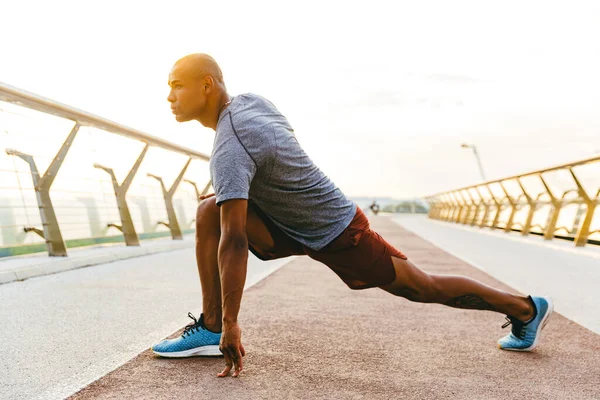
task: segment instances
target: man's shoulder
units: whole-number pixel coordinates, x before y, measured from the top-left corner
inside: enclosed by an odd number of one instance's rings
[[[262,113],[266,111],[272,111],[277,109],[272,102],[265,97],[252,93],[245,93],[235,96],[232,106],[230,110],[231,114],[234,118],[237,116],[244,116],[244,114]]]
[[[261,165],[275,154],[277,147],[273,124],[273,111],[268,109],[270,102],[261,96],[249,93],[236,96],[229,113],[217,127],[217,134],[212,156],[218,158],[215,163],[222,161],[226,162],[232,156],[241,151],[247,153],[257,165]]]
[[[278,121],[285,119],[270,101],[263,97],[252,93],[248,93],[236,96],[233,106],[230,111],[230,127],[235,134],[243,141],[259,141],[268,145],[273,139],[273,124]]]

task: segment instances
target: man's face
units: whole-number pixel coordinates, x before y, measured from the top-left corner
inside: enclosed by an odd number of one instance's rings
[[[172,111],[177,121],[182,122],[198,119],[202,116],[207,105],[207,94],[204,78],[200,78],[196,77],[187,70],[184,65],[176,65],[172,69],[169,75],[169,80],[170,92],[167,99],[171,104]]]

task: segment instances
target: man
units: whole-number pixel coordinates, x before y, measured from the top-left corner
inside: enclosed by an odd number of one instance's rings
[[[379,205],[377,204],[376,200],[373,200],[372,204],[369,207],[375,216],[376,215],[377,215],[380,209]]]
[[[180,337],[160,342],[151,349],[158,355],[168,357],[185,357],[197,355],[224,355],[226,366],[218,376],[227,376],[232,368],[236,377],[242,371],[244,354],[238,317],[246,275],[248,249],[260,259],[267,260],[296,255],[306,255],[327,265],[352,289],[379,288],[412,301],[444,304],[452,307],[493,311],[506,314],[513,331],[499,341],[498,346],[505,350],[528,351],[536,346],[542,329],[553,310],[551,299],[543,297],[522,297],[497,290],[466,277],[429,274],[417,268],[400,252],[369,228],[369,223],[363,212],[338,189],[314,164],[300,146],[289,123],[268,100],[251,93],[232,97],[227,93],[220,67],[209,55],[193,54],[183,58],[174,65],[169,76],[170,93],[168,99],[178,122],[195,120],[217,132],[210,162],[210,171],[215,194],[203,197],[197,212],[196,255],[202,290],[203,312],[198,321],[189,313],[194,322],[186,327]]]

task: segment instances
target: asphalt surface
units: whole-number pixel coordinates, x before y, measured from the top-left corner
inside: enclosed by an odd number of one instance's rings
[[[216,378],[224,364],[221,358],[164,359],[156,357],[148,350],[74,395],[72,399],[232,399],[510,399],[600,399],[600,336],[556,313],[552,317],[536,350],[530,353],[505,352],[496,348],[496,341],[508,331],[502,330],[503,316],[492,312],[453,309],[438,305],[413,303],[376,289],[352,292],[326,267],[305,257],[299,257],[248,290],[244,295],[240,319],[246,351],[245,370],[240,378]],[[515,290],[386,219],[378,216],[372,223],[375,229],[422,268],[430,272],[466,275],[507,291]]]

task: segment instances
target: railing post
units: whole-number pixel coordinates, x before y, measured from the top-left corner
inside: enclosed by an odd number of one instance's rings
[[[188,181],[187,179],[183,181],[186,182],[193,186],[195,190],[197,200],[199,200],[200,196],[201,196],[205,195],[208,191],[211,185],[212,181],[210,179],[207,185],[204,188],[202,192],[199,191],[196,182],[189,180]]]
[[[443,196],[440,201],[441,201],[441,206],[437,214],[437,219],[443,220],[446,221],[451,206]]]
[[[439,197],[439,200],[437,197],[434,203],[435,207],[434,213],[433,216],[434,219],[438,220],[443,219],[442,214],[446,206],[444,202],[442,197]]]
[[[459,197],[458,201],[461,203],[462,207],[462,211],[458,221],[456,222],[463,224],[465,224],[466,219],[468,216],[470,212],[470,206],[468,202],[465,198],[461,191],[458,191]]]
[[[449,207],[443,194],[438,196],[440,204],[440,206],[436,214],[436,219],[441,220],[445,220],[445,215],[448,207]]]
[[[481,203],[476,201],[472,195],[469,189],[467,189],[467,194],[469,197],[474,207],[473,216],[469,224],[469,225],[474,226],[478,215]],[[464,222],[467,223],[468,221]]]
[[[489,184],[485,186],[487,186],[493,201],[495,203],[496,207],[496,211],[491,225],[490,228],[493,229],[497,228],[497,226],[500,214],[502,209],[502,205],[496,198],[493,192],[489,186]]]
[[[575,239],[575,245],[579,247],[587,244],[590,228],[593,217],[597,203],[596,199],[592,200],[588,195],[575,174],[572,168],[569,168],[569,172],[570,172],[577,186],[579,195],[583,200],[587,207],[586,214],[583,221],[579,226]]]
[[[436,202],[434,201],[436,200],[432,200],[433,198],[424,197],[423,200],[425,200],[429,206],[428,218],[434,219],[433,218],[433,216]]]
[[[452,217],[454,208],[454,204],[451,197],[448,194],[444,196],[445,209],[444,214],[442,219],[447,222],[450,222]]]
[[[452,200],[448,193],[443,196],[443,198],[446,206],[442,220],[448,222],[452,219],[451,218],[453,211],[454,205]]]
[[[64,242],[49,193],[52,184],[65,158],[80,127],[79,123],[76,123],[69,134],[42,177],[41,178],[35,162],[33,156],[13,150],[6,149],[7,154],[19,157],[29,164],[39,209],[42,226],[42,230],[31,227],[25,227],[25,232],[33,231],[37,233],[45,239],[48,252],[50,256],[67,256],[66,246]]]
[[[509,194],[505,187],[503,181],[499,182],[502,188],[502,189],[506,196],[511,207],[511,211],[507,224],[505,228],[505,232],[510,232],[512,229],[513,222],[517,209],[517,204],[515,201]]]
[[[460,211],[460,207],[458,203],[453,195],[453,193],[449,193],[448,196],[452,205],[448,220],[448,222],[456,222],[456,218],[458,214]]]
[[[440,204],[441,204],[436,198],[435,200],[431,200],[430,205],[429,212],[430,218],[437,219],[438,219],[438,214],[440,211]]]
[[[464,208],[465,212],[464,211],[462,217],[459,222],[459,223],[466,224],[471,211],[471,205],[467,200],[463,194],[462,191],[458,192],[462,201],[465,206]]]
[[[484,205],[484,212],[481,221],[479,225],[480,228],[484,226],[487,220],[487,219],[489,212],[490,204],[489,202],[484,200],[484,197],[480,190],[478,185],[476,189],[480,197],[482,202]]]
[[[436,198],[433,202],[432,208],[430,209],[431,215],[432,218],[437,220],[439,219],[440,211],[441,213],[443,207],[443,203],[441,201]]]
[[[522,235],[525,236],[529,234],[531,229],[532,222],[535,212],[537,208],[537,204],[536,203],[527,192],[523,185],[520,177],[517,177],[517,181],[526,199],[529,206],[529,211],[525,223],[523,227]]]
[[[454,193],[450,193],[449,196],[454,204],[454,208],[451,220],[451,222],[458,222],[462,213],[462,206],[459,202],[454,195]]]
[[[183,239],[182,233],[174,210],[172,199],[175,192],[181,182],[184,175],[191,161],[190,157],[169,190],[167,190],[161,177],[151,174],[146,175],[153,178],[160,182],[168,217],[168,223],[159,220],[159,224],[162,224],[166,226],[170,229],[173,239],[179,240]]]
[[[185,179],[184,182],[188,183],[194,187],[195,192],[196,196],[196,200],[199,201],[200,195],[200,193],[197,186],[196,182],[189,180]]]
[[[442,215],[443,211],[445,207],[443,196],[440,195],[435,197],[435,204],[436,206],[435,211],[433,217],[434,219],[439,220],[443,218]]]
[[[115,227],[123,233],[126,245],[129,246],[139,246],[139,239],[134,226],[126,199],[126,195],[135,175],[140,167],[141,163],[147,152],[149,146],[147,143],[121,185],[120,186],[112,169],[98,164],[94,164],[95,168],[101,169],[108,173],[111,177],[114,191],[117,201],[118,208],[121,221],[121,225],[117,225],[113,223],[108,224],[109,227]]]
[[[434,199],[434,205],[433,212],[431,208],[429,212],[432,212],[432,218],[437,220],[441,220],[441,215],[443,211],[444,207],[443,196],[439,195],[440,196],[430,197]]]
[[[552,206],[553,204],[553,209],[549,218],[547,224],[544,234],[544,239],[549,240],[553,239],[556,228],[556,224],[561,210],[562,202],[555,197],[541,173],[540,172],[539,176],[542,183],[551,200]]]

